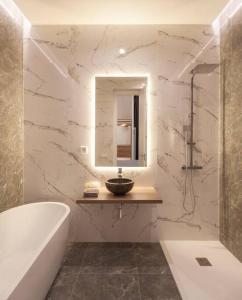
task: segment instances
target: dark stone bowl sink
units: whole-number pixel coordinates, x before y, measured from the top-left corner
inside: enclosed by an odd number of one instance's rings
[[[114,179],[110,179],[105,182],[106,188],[111,192],[116,195],[120,196],[124,195],[130,191],[133,187],[134,186],[134,182],[130,179],[124,178],[112,178]]]

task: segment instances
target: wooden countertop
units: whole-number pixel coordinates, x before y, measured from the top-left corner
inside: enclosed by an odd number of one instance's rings
[[[160,198],[160,197],[157,191],[152,187],[134,187],[130,192],[123,196],[116,196],[111,193],[104,187],[102,187],[99,192],[99,196],[96,198],[83,198],[76,200],[77,205],[78,204],[113,204],[117,203],[126,204],[162,204],[163,202]]]

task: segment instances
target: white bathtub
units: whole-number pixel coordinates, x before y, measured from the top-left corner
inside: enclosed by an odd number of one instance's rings
[[[65,204],[54,202],[43,202],[37,203],[29,204],[10,209],[0,214],[0,300],[43,300],[45,297],[60,267],[66,245],[69,228],[69,218],[70,208]]]

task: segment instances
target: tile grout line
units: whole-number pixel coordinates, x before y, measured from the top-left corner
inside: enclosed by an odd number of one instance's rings
[[[135,265],[136,272],[132,273],[129,272],[125,273],[116,273],[102,272],[100,273],[94,270],[93,272],[89,273],[84,273],[82,274],[89,275],[94,275],[98,276],[107,275],[114,277],[124,276],[132,276],[137,278],[137,295],[138,299],[142,300],[143,296],[141,292],[141,276],[144,275],[156,275],[160,277],[167,276],[171,278],[175,281],[172,272],[171,274],[167,274],[152,272],[139,272],[137,256],[135,253],[134,267]],[[70,294],[67,300],[71,300],[73,299],[74,291],[77,285],[78,280],[81,274],[83,265],[88,252],[90,245],[88,242],[84,250],[81,258],[80,263],[77,267],[77,274],[75,275],[73,283],[70,290]],[[165,258],[165,262],[169,269],[170,269],[170,267],[162,248],[160,244],[160,250],[162,251]],[[138,249],[133,249],[133,251],[134,251]],[[178,292],[180,295],[179,291],[178,289]]]
[[[138,280],[139,296],[140,300],[142,300],[141,288],[140,283],[140,274],[137,274]]]
[[[140,281],[140,275],[138,266],[137,261],[137,256],[135,252],[135,264],[137,271],[138,286],[139,292],[139,299],[142,300],[141,288]]]
[[[67,300],[71,300],[72,298],[74,289],[79,277],[80,271],[80,267],[79,265],[79,270],[76,275],[75,278],[74,282],[73,282],[71,290],[70,295]]]

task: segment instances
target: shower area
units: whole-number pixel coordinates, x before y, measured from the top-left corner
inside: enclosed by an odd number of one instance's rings
[[[190,94],[189,99],[189,104],[187,107],[186,118],[183,126],[184,146],[184,164],[181,165],[182,174],[184,179],[183,190],[182,209],[184,211],[178,221],[187,220],[192,220],[196,213],[200,208],[199,189],[198,181],[209,176],[210,168],[209,163],[212,159],[212,155],[208,151],[204,150],[204,142],[206,143],[210,138],[209,136],[201,138],[201,134],[204,130],[200,129],[204,121],[202,111],[209,112],[213,117],[209,119],[215,119],[215,113],[212,113],[213,107],[210,102],[209,107],[206,101],[217,103],[219,96],[219,57],[217,54],[216,61],[218,63],[200,63],[194,64],[189,72],[186,72],[187,80],[190,84],[189,89]],[[215,128],[218,128],[217,120],[213,120],[210,126],[215,123]],[[219,176],[216,168],[212,169],[216,176]],[[218,157],[218,152],[213,154]],[[213,142],[217,145],[218,141]],[[216,147],[213,151],[217,151]]]
[[[214,300],[241,299],[242,253],[242,99],[242,44],[241,40],[242,32],[242,7],[237,12],[221,30],[220,35],[218,60],[200,58],[186,73],[186,81],[190,89],[190,97],[184,113],[183,131],[184,149],[184,162],[180,167],[183,177],[183,193],[182,206],[183,212],[179,218],[173,219],[173,222],[181,223],[185,221],[192,225],[192,221],[198,210],[202,211],[202,204],[211,194],[216,184],[219,188],[218,194],[219,200],[215,197],[210,202],[218,205],[219,221],[214,218],[214,225],[218,230],[219,240],[196,241],[196,237],[192,240],[170,240],[162,241],[162,247],[167,255],[168,263],[174,267],[175,278],[178,280],[184,299],[208,299]],[[210,153],[204,150],[202,141],[212,146],[217,145]],[[214,123],[210,122],[209,118],[203,119],[204,110],[209,114]],[[209,165],[213,159],[217,161],[217,170]],[[210,176],[213,171],[218,181],[212,181]],[[207,187],[198,184],[207,181]],[[218,110],[214,109],[213,103],[217,103]],[[198,264],[199,258],[204,264]],[[216,126],[217,134],[213,131]],[[208,210],[205,215],[210,215]],[[209,49],[213,48],[210,44]],[[203,153],[198,150],[202,149]]]
[[[188,123],[184,125],[185,147],[185,163],[181,167],[185,173],[184,196],[183,208],[185,209],[184,217],[192,215],[196,207],[196,189],[194,183],[197,174],[203,170],[203,164],[197,159],[194,163],[194,158],[200,157],[196,150],[196,141],[200,137],[193,133],[196,132],[196,123],[199,116],[196,115],[196,111],[199,106],[196,97],[196,91],[199,96],[199,85],[200,78],[209,78],[213,81],[212,76],[217,73],[219,76],[219,85],[214,85],[214,89],[219,88],[219,148],[218,146],[219,157],[219,239],[228,250],[241,262],[242,260],[242,158],[242,84],[242,44],[241,40],[242,30],[242,8],[240,8],[220,30],[219,53],[220,59],[219,63],[206,63],[196,64],[190,72],[191,78],[190,84],[191,92],[190,111],[188,115]],[[187,209],[185,203],[189,193],[193,204],[192,208]]]

